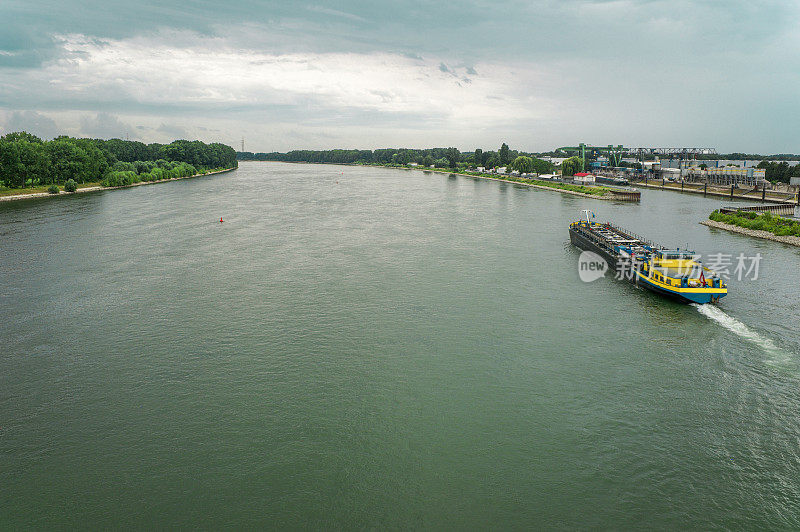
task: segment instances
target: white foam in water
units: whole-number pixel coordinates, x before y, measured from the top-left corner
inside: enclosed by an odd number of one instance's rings
[[[709,304],[691,304],[697,308],[699,312],[711,320],[715,321],[725,328],[743,338],[761,347],[766,351],[772,354],[777,354],[781,353],[781,349],[774,344],[771,340],[762,336],[748,327],[743,323],[727,314],[717,306]]]

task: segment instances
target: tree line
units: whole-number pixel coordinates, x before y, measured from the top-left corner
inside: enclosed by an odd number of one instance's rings
[[[470,166],[490,168],[514,166],[515,162],[520,163],[527,169],[530,164],[531,170],[540,173],[551,173],[554,167],[550,162],[537,158],[535,154],[522,152],[510,149],[504,142],[497,151],[477,149],[472,152],[463,152],[453,147],[420,149],[398,148],[385,148],[373,150],[342,149],[322,150],[293,150],[285,153],[281,152],[237,152],[237,159],[245,161],[273,161],[296,162],[352,164],[368,164],[404,166],[413,163],[425,166],[456,169]],[[531,161],[524,160],[516,161],[520,157],[525,157]]]
[[[752,154],[737,152],[731,152],[733,153],[717,154],[699,154],[693,157],[699,160],[760,160],[783,161],[795,161],[800,160],[800,155],[796,154],[774,154],[770,155]]]
[[[800,177],[800,164],[796,164],[792,167],[785,161],[778,162],[774,161],[761,161],[756,167],[765,169],[765,178],[773,183],[778,182],[785,183],[789,183],[791,177]]]
[[[169,144],[147,143],[117,139],[108,140],[60,136],[50,141],[45,141],[34,135],[24,132],[13,132],[0,137],[0,188],[19,188],[50,185],[62,185],[71,180],[75,183],[100,182],[108,187],[140,181],[150,181],[184,176],[219,168],[237,167],[236,152],[229,146],[218,143],[207,144],[200,141],[177,140]]]

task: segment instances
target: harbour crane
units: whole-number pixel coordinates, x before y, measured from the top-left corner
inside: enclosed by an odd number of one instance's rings
[[[614,166],[618,166],[623,157],[635,157],[637,161],[643,162],[647,156],[672,156],[679,157],[682,161],[698,155],[713,155],[717,153],[715,148],[689,147],[626,147],[622,145],[592,146],[581,142],[577,147],[559,147],[554,151],[564,153],[570,156],[577,156],[581,159],[582,170],[586,169],[587,156],[591,159],[595,159],[601,155],[605,155]]]

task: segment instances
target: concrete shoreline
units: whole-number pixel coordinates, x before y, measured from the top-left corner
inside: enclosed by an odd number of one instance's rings
[[[723,189],[708,189],[705,193],[702,187],[698,189],[693,186],[687,186],[682,189],[679,185],[668,185],[654,184],[651,182],[646,183],[639,181],[630,183],[633,185],[658,190],[664,190],[711,196],[722,198],[731,199],[730,191],[729,187],[725,192]],[[793,204],[797,201],[795,199],[771,197],[768,190],[765,196],[764,203],[789,203]],[[762,202],[761,193],[759,192],[754,194],[750,193],[738,195],[734,193],[733,200],[740,199]]]
[[[421,170],[424,172],[433,172],[451,175],[458,175],[468,177],[478,178],[498,181],[521,185],[544,190],[548,190],[573,195],[595,199],[609,201],[619,201],[628,203],[632,200],[626,200],[615,196],[613,188],[605,187],[602,184],[598,186],[608,189],[610,192],[603,195],[588,194],[575,191],[531,183],[527,183],[483,175],[477,175],[454,172],[449,172],[440,170],[425,168],[421,169],[415,168],[396,168],[402,170]],[[383,167],[386,168],[394,168],[396,167]],[[592,185],[583,185],[591,187]]]
[[[800,247],[800,237],[794,236],[779,236],[767,231],[744,228],[730,224],[711,220],[705,220],[700,222],[700,224],[713,228],[725,230],[747,236],[770,240],[794,246]]]
[[[50,197],[68,196],[80,193],[94,192],[104,190],[111,190],[135,187],[138,186],[155,184],[167,182],[194,178],[229,172],[237,168],[229,168],[222,170],[189,176],[153,181],[144,181],[123,186],[111,187],[96,186],[81,188],[71,193],[60,190],[58,194],[52,194],[48,192],[39,192],[24,194],[18,194],[7,196],[0,196],[0,202]]]
[[[615,200],[612,193],[601,195],[588,194],[575,191],[531,183],[527,183],[498,178],[451,172],[437,172],[440,173],[444,173],[469,177],[491,180],[526,186],[539,189],[553,191],[572,195],[601,200],[611,201]]]

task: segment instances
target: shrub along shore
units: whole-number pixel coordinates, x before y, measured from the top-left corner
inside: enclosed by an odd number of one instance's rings
[[[800,246],[800,222],[766,213],[762,214],[753,212],[740,212],[723,214],[716,210],[706,220],[700,223],[708,226],[754,237],[766,239],[796,246]]]
[[[715,221],[748,229],[766,231],[778,236],[795,236],[800,237],[800,222],[768,213],[746,212],[740,211],[724,214],[716,210],[709,215],[709,219]]]
[[[214,169],[201,173],[196,173],[192,175],[184,177],[174,177],[156,181],[137,181],[129,184],[114,186],[103,186],[100,182],[90,183],[85,183],[79,186],[73,191],[67,190],[66,185],[63,189],[55,185],[28,189],[22,189],[22,192],[13,190],[0,192],[0,202],[30,199],[44,197],[50,197],[58,195],[68,195],[74,193],[80,193],[93,192],[101,190],[110,190],[153,184],[161,182],[172,181],[228,172],[235,170],[235,168],[224,168],[222,169]]]
[[[101,187],[118,187],[190,177],[237,167],[236,153],[231,147],[216,143],[207,144],[200,141],[178,140],[166,145],[154,143],[147,145],[137,141],[90,139],[61,136],[49,142],[24,132],[16,132],[0,137],[0,196],[17,198],[46,193],[74,192]]]
[[[610,196],[612,192],[611,188],[600,186],[592,186],[578,185],[514,176],[506,176],[477,172],[468,172],[459,174],[497,180],[524,184],[544,188],[554,189],[560,191],[570,192],[602,199],[605,196]]]

